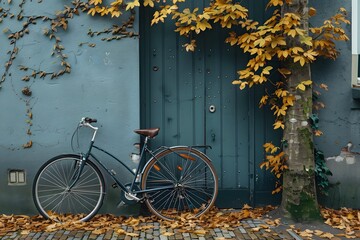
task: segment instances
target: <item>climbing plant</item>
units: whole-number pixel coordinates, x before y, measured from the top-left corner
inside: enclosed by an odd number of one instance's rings
[[[88,13],[92,2],[76,0],[72,1],[68,1],[68,4],[54,12],[53,16],[43,15],[24,15],[24,8],[27,2],[32,2],[27,0],[23,0],[16,6],[12,0],[1,1],[4,7],[0,7],[0,24],[4,25],[3,33],[7,35],[8,42],[11,47],[7,54],[3,71],[0,80],[0,90],[7,78],[11,77],[11,72],[17,56],[22,53],[18,46],[19,40],[26,39],[32,30],[41,23],[48,25],[42,31],[44,36],[53,44],[49,57],[55,59],[59,67],[56,71],[49,71],[44,68],[33,68],[28,66],[22,65],[15,66],[15,69],[25,73],[21,78],[25,86],[16,94],[21,101],[26,105],[26,122],[27,126],[26,134],[29,135],[29,141],[22,146],[25,148],[31,148],[33,143],[30,136],[33,134],[31,130],[33,118],[31,99],[32,101],[33,91],[31,81],[35,81],[35,79],[55,79],[67,74],[71,74],[72,66],[68,60],[68,56],[65,52],[65,45],[60,36],[69,28],[70,20],[78,16],[82,13]],[[95,37],[102,36],[101,41],[106,41],[119,40],[128,37],[135,37],[139,35],[133,29],[134,18],[135,11],[130,11],[126,16],[125,21],[120,24],[115,24],[111,27],[100,31],[96,31],[88,30],[88,37]],[[21,25],[20,29],[12,30],[4,24],[5,20],[9,20],[18,21]],[[90,47],[95,47],[96,44],[89,42],[81,42],[79,46],[86,44]],[[120,16],[114,13],[113,17]],[[41,4],[42,0],[37,3]]]

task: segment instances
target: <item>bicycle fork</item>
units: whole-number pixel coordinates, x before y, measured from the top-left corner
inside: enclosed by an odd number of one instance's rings
[[[67,187],[66,191],[70,192],[71,190],[80,178],[81,175],[84,167],[85,166],[86,158],[85,156],[81,155],[80,160],[79,162],[75,162],[74,167],[76,169],[73,175],[71,184]]]

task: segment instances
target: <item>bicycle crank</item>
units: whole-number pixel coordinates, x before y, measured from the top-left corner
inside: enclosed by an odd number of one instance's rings
[[[122,191],[121,190],[120,197],[120,201],[119,205],[131,205],[135,204],[141,200],[136,195],[136,194],[126,192]],[[128,189],[130,189],[131,185],[130,183],[128,184],[127,184],[124,186]],[[139,190],[140,190],[138,186],[134,186],[134,190],[138,191]]]

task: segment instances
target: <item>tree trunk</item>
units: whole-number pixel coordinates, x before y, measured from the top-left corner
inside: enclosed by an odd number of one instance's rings
[[[307,86],[305,92],[296,88],[296,86],[303,81],[311,79],[310,65],[306,64],[300,67],[299,63],[287,62],[286,66],[292,73],[289,79],[288,86],[288,91],[295,96],[296,100],[293,106],[288,109],[285,122],[284,137],[284,151],[287,158],[288,170],[284,173],[283,180],[283,190],[281,207],[286,217],[290,218],[296,221],[308,221],[320,219],[320,214],[316,196],[314,151],[312,130],[308,120],[312,112],[312,90],[310,86]],[[302,28],[308,31],[308,0],[294,0],[289,4],[285,4],[282,8],[282,14],[289,13],[295,13],[300,15],[302,23]],[[300,39],[287,38],[287,46],[301,46]]]

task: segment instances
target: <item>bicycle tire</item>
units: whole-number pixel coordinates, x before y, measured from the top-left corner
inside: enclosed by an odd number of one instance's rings
[[[198,217],[207,212],[213,205],[216,199],[218,191],[218,178],[212,163],[206,155],[194,148],[179,146],[181,147],[173,147],[160,152],[150,159],[143,171],[141,185],[142,189],[147,191],[145,194],[145,202],[150,211],[160,218],[167,220],[175,220],[181,217],[188,217],[187,214],[191,214],[191,217]],[[155,190],[156,188],[169,186],[171,188],[164,190]]]
[[[41,166],[34,179],[32,195],[36,207],[41,215],[47,219],[51,219],[57,221],[61,221],[66,220],[66,216],[70,214],[77,215],[78,220],[82,221],[86,221],[92,218],[98,211],[102,205],[105,191],[105,182],[102,174],[96,165],[89,160],[86,161],[81,176],[74,186],[69,191],[69,186],[76,175],[78,169],[78,164],[80,160],[80,155],[69,154],[65,154],[54,157]]]

